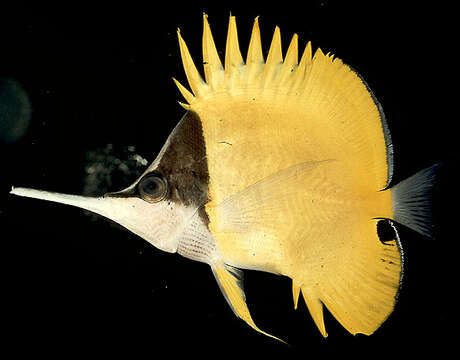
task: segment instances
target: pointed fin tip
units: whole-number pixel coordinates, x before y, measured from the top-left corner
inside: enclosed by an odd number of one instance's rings
[[[189,84],[192,91],[195,96],[199,96],[202,92],[206,90],[205,86],[206,84],[203,80],[197,68],[189,51],[186,43],[182,37],[181,32],[179,26],[177,29],[177,33],[181,57],[183,65],[184,70]]]
[[[207,14],[204,14],[203,19],[202,51],[205,80],[206,84],[213,88],[218,87],[221,81],[221,77],[220,72],[224,70],[213,37],[210,25],[207,19],[208,18]]]
[[[257,326],[252,318],[246,303],[246,299],[242,285],[242,271],[222,263],[220,264],[213,264],[212,269],[213,273],[223,294],[229,305],[237,317],[241,318],[244,321],[253,329],[262,334],[288,345],[288,343],[281,339],[262,330]]]
[[[316,50],[314,55],[313,58],[316,59],[320,57],[322,57],[322,58],[327,56],[327,54],[326,56],[320,47],[319,46]]]
[[[257,15],[254,19],[253,24],[253,29],[255,26],[258,30],[259,28],[259,17],[261,16]]]
[[[208,25],[208,16],[204,11],[203,14],[203,24],[205,27],[207,23]]]
[[[311,41],[308,41],[308,42],[305,47],[303,52],[299,63],[298,66],[301,70],[303,72],[309,67],[312,61],[312,46]]]
[[[203,14],[203,23],[204,27],[209,26],[208,17],[208,16],[204,11]]]
[[[259,27],[259,17],[261,16],[257,15],[254,19],[253,24],[253,29],[254,27],[260,30]]]
[[[183,108],[188,111],[191,110],[191,106],[188,104],[178,101],[178,104]]]
[[[315,324],[323,337],[327,339],[328,335],[324,322],[323,308],[323,304],[321,300],[308,292],[304,289],[302,289],[302,293],[304,300],[311,315],[313,319]]]
[[[266,63],[269,64],[275,64],[283,62],[282,52],[281,35],[281,34],[279,26],[275,26],[275,28],[272,39],[267,57]]]
[[[312,47],[312,42],[310,41],[308,41],[305,47],[304,53],[306,57],[308,57],[307,61],[308,60],[310,60],[311,62],[312,56],[312,52],[313,54]]]
[[[177,80],[173,77],[171,78],[185,99],[189,104],[192,104],[194,102],[195,98],[195,96],[188,90]]]
[[[230,14],[228,26],[226,46],[225,57],[225,70],[228,74],[232,73],[232,67],[240,65],[244,63],[241,53],[239,45],[238,32],[235,16]]]
[[[289,81],[291,73],[293,72],[298,65],[298,34],[294,33],[289,44],[283,63],[282,68],[279,75],[280,79],[280,83],[284,85],[285,81]]]
[[[203,13],[203,23],[206,28],[206,26],[209,27],[208,14],[204,12]]]
[[[259,16],[257,16],[254,20],[253,26],[251,34],[248,48],[246,56],[246,61],[247,65],[256,64],[260,64],[264,62],[264,58],[263,56],[261,40],[259,24],[258,20]]]
[[[284,61],[286,62],[286,60],[291,62],[293,64],[298,64],[298,34],[294,33],[291,39]]]
[[[292,279],[292,290],[294,305],[294,309],[297,310],[298,305],[298,301],[300,293],[300,286],[298,286]]]
[[[258,328],[255,324],[255,323],[252,324],[248,323],[253,329],[262,334],[269,337],[274,339],[286,345],[290,345],[287,342],[279,338],[264,331]]]
[[[186,44],[182,37],[179,26],[177,30],[182,60],[193,99],[198,100],[203,96],[214,91],[222,85],[225,78],[230,78],[229,87],[235,87],[244,86],[244,82],[265,81],[276,77],[280,82],[274,81],[273,86],[288,86],[292,82],[293,86],[298,86],[308,73],[316,57],[318,61],[326,60],[332,62],[338,59],[331,54],[324,55],[321,49],[317,49],[313,54],[311,40],[307,43],[301,57],[299,51],[298,34],[294,33],[284,58],[281,43],[280,27],[276,25],[266,61],[264,59],[260,37],[260,31],[258,27],[260,15],[254,16],[254,23],[246,58],[243,59],[239,46],[238,31],[236,23],[236,17],[230,11],[225,52],[225,56],[221,61],[213,40],[207,13],[203,11],[203,58],[204,76],[201,76],[192,59]],[[269,64],[263,70],[267,75],[254,79],[254,71],[260,68],[252,68],[253,65],[264,65]],[[253,75],[240,77],[241,70],[240,66],[249,65],[248,72]]]

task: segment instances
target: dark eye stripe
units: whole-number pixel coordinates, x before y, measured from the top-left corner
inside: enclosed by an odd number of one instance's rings
[[[155,174],[149,174],[140,180],[137,186],[140,197],[144,200],[148,202],[154,203],[162,200],[166,197],[168,190],[167,182],[161,177]]]

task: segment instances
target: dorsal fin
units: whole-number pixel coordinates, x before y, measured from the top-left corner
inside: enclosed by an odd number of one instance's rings
[[[206,14],[204,18],[203,48],[206,83],[199,74],[179,32],[179,44],[188,82],[192,91],[185,91],[185,86],[177,85],[189,104],[183,107],[200,115],[209,147],[208,156],[221,149],[214,149],[214,143],[219,144],[222,139],[236,136],[235,132],[250,121],[253,130],[267,127],[267,131],[285,132],[289,128],[298,130],[284,138],[278,137],[275,143],[258,138],[259,149],[277,146],[286,141],[291,145],[295,144],[306,158],[295,160],[300,162],[315,155],[318,159],[333,158],[339,159],[349,167],[348,175],[351,185],[374,191],[384,189],[391,177],[391,147],[384,141],[385,125],[380,107],[361,77],[338,58],[318,48],[313,54],[311,42],[307,44],[298,65],[298,37],[294,35],[283,61],[280,28],[275,28],[267,58],[264,62],[260,37],[259,20],[255,19],[245,65],[240,50],[235,17],[231,15],[229,20],[224,68],[221,63],[216,51]],[[238,147],[243,153],[249,151],[243,146],[250,146],[247,142]],[[222,117],[228,118],[226,122],[215,122]],[[333,139],[334,146],[324,147]],[[221,156],[216,166],[224,163]],[[304,141],[307,135],[310,142]],[[316,139],[310,137],[314,132]],[[233,150],[231,157],[236,158]]]
[[[281,32],[279,26],[275,27],[266,62],[265,63],[263,55],[258,17],[255,18],[245,64],[240,49],[235,16],[230,16],[229,20],[226,44],[224,67],[223,67],[216,48],[208,21],[208,16],[203,14],[203,36],[202,41],[205,82],[201,77],[191,57],[186,44],[178,29],[178,36],[182,60],[187,79],[192,92],[186,93],[185,87],[175,82],[190,106],[199,98],[204,99],[214,94],[231,93],[237,93],[243,89],[249,88],[253,89],[272,88],[278,87],[281,83],[290,88],[293,84],[302,85],[302,81],[298,81],[298,78],[304,79],[307,67],[311,67],[311,45],[309,44],[304,53],[300,66],[297,66],[298,58],[298,35],[294,35],[284,61],[282,55]],[[194,93],[194,97],[190,98],[190,93]]]

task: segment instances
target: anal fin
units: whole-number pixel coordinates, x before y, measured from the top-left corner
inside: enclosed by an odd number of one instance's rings
[[[302,294],[308,309],[316,325],[323,337],[327,337],[328,335],[325,328],[323,313],[323,305],[319,298],[311,294],[304,288],[302,288]]]
[[[316,325],[323,336],[327,336],[324,324],[323,314],[324,306],[350,334],[362,334],[369,335],[375,332],[391,313],[395,305],[399,289],[402,272],[402,255],[400,242],[396,232],[394,239],[388,240],[383,243],[378,236],[376,220],[363,217],[351,218],[343,225],[338,219],[335,223],[340,232],[320,233],[315,234],[315,243],[306,238],[305,242],[299,242],[293,250],[294,259],[299,259],[293,266],[291,272],[287,274],[295,283],[296,287],[300,287],[308,309]],[[302,253],[308,244],[310,246],[309,251],[315,255],[307,258],[308,254]]]
[[[298,303],[298,299],[300,294],[300,286],[297,285],[293,279],[292,282],[292,290],[294,305],[294,309],[297,310]]]
[[[323,337],[327,337],[328,335],[325,328],[323,313],[323,304],[317,296],[312,295],[310,291],[304,287],[296,283],[292,278],[292,291],[294,303],[294,309],[297,309],[298,305],[298,300],[301,289],[304,300],[311,315],[316,325]]]
[[[284,341],[258,328],[251,316],[248,308],[246,302],[245,294],[243,288],[243,272],[238,269],[222,263],[212,265],[213,273],[225,298],[235,314],[236,315],[243,320],[250,326],[257,331],[265,335],[280,341],[284,343]]]

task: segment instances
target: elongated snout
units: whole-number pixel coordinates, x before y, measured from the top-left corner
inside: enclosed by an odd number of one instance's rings
[[[178,240],[192,215],[194,214],[195,209],[182,206],[165,201],[161,201],[153,204],[145,201],[136,196],[130,196],[126,193],[121,197],[117,192],[113,194],[109,193],[104,196],[98,197],[92,197],[59,193],[33,189],[20,187],[13,187],[10,193],[14,195],[43,200],[69,205],[84,209],[98,214],[118,223],[149,242],[161,250],[172,253],[177,251]]]
[[[25,197],[44,200],[49,201],[75,206],[81,208],[106,216],[107,212],[107,200],[103,197],[91,197],[59,193],[46,191],[20,187],[13,187],[9,194]]]

